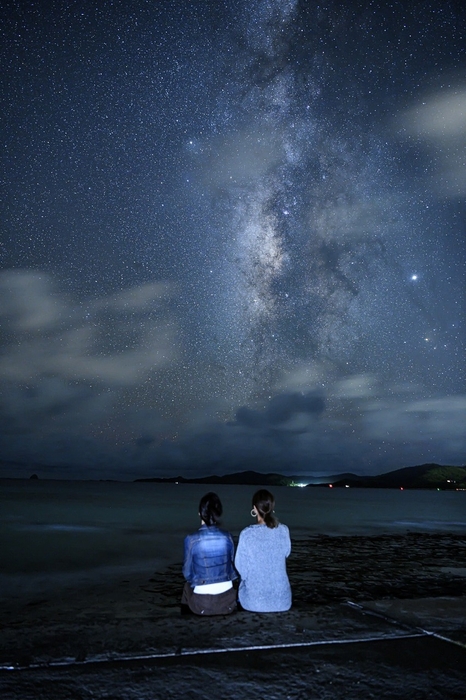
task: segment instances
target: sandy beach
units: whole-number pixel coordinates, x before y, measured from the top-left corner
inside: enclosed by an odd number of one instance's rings
[[[181,614],[179,603],[183,582],[180,563],[150,575],[140,573],[109,581],[69,584],[32,594],[21,591],[3,597],[0,606],[0,693],[5,700],[49,698],[204,698],[214,694],[224,697],[311,698],[466,698],[466,537],[460,535],[411,533],[396,535],[331,537],[318,535],[294,541],[288,567],[293,593],[293,608],[287,613],[262,615],[240,611],[229,617],[203,618]]]

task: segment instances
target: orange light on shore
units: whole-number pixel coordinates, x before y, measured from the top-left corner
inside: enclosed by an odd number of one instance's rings
[[[329,488],[333,488],[333,484],[329,484]]]
[[[400,487],[400,490],[403,491],[404,489],[404,487]]]

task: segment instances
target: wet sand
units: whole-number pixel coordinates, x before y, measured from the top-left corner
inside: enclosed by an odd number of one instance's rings
[[[0,605],[0,693],[4,699],[71,698],[204,698],[214,693],[222,697],[315,698],[466,698],[466,538],[457,534],[411,534],[399,535],[330,537],[318,536],[294,541],[288,567],[293,593],[293,608],[287,613],[261,615],[240,611],[229,617],[203,618],[181,615],[179,603],[182,588],[181,563],[160,572],[60,588],[35,595],[19,592],[3,598]]]

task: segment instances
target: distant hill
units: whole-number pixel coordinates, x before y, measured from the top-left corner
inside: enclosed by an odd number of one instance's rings
[[[186,478],[182,476],[144,478],[136,479],[135,482],[210,484],[229,484],[259,486],[297,486],[305,482],[309,487],[327,486],[331,483],[333,487],[385,488],[404,488],[408,489],[419,488],[439,488],[443,490],[450,489],[466,488],[466,466],[459,467],[445,466],[434,464],[425,464],[419,466],[407,467],[375,476],[361,476],[351,473],[340,474],[326,477],[312,478],[300,476],[287,476],[275,473],[261,473],[253,471],[246,471],[220,476],[216,475],[194,478]]]
[[[345,478],[334,481],[329,480],[328,483],[332,483],[333,487],[343,487],[347,486],[369,488],[392,488],[421,489],[430,488],[446,490],[466,489],[466,466],[459,467],[453,466],[444,466],[436,464],[425,464],[420,466],[407,467],[375,476],[358,476],[354,475],[350,478]]]
[[[137,482],[172,483],[218,484],[225,484],[248,485],[258,486],[262,485],[277,486],[297,486],[303,484],[315,483],[317,484],[323,481],[327,484],[329,479],[334,480],[344,479],[346,477],[353,477],[356,475],[350,474],[340,474],[332,476],[320,477],[287,476],[276,473],[261,473],[250,470],[220,476],[216,475],[212,475],[204,477],[190,478],[186,478],[182,476],[144,478],[136,479]]]
[[[218,484],[257,485],[284,486],[289,486],[300,480],[300,477],[286,476],[280,474],[272,473],[263,474],[253,471],[244,471],[222,476],[212,475],[204,477],[194,478],[186,478],[181,476],[162,478],[147,478],[137,479],[134,481],[141,482],[172,483]]]

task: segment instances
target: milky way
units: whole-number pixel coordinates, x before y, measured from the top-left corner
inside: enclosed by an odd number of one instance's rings
[[[355,472],[374,473],[425,462],[464,464],[466,393],[464,365],[466,138],[466,12],[460,3],[354,3],[349,7],[292,1],[148,3],[136,0],[123,4],[102,3],[21,5],[5,2],[2,9],[3,193],[0,288],[3,333],[0,375],[3,390],[1,456],[4,475],[25,475],[38,464],[46,476],[122,477],[223,472],[249,468],[295,474]]]

